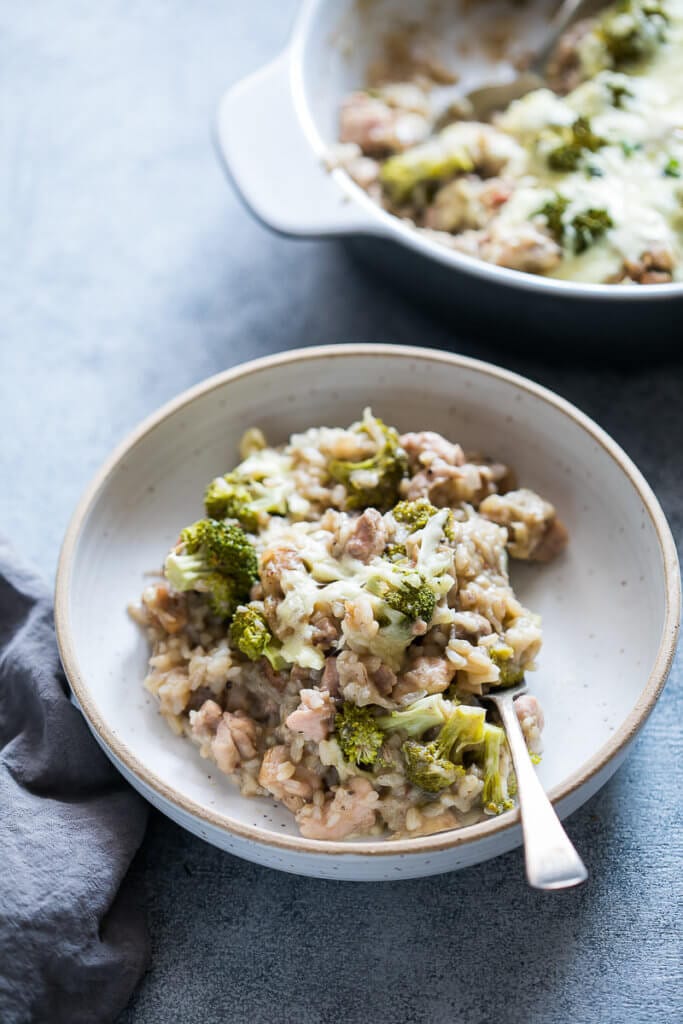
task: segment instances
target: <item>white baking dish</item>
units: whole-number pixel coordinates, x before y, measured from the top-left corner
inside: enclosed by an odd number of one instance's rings
[[[339,105],[344,95],[364,82],[368,61],[379,53],[387,31],[401,19],[427,17],[440,35],[448,34],[468,43],[468,56],[458,62],[463,88],[486,62],[492,79],[510,73],[510,63],[494,63],[484,39],[491,24],[511,10],[506,0],[474,4],[456,0],[364,0],[304,0],[287,49],[270,64],[233,86],[220,101],[217,123],[217,144],[231,178],[250,210],[270,228],[292,237],[346,237],[367,263],[428,304],[447,309],[459,327],[487,329],[489,339],[512,346],[541,345],[548,354],[591,352],[602,346],[610,358],[637,357],[680,345],[679,317],[683,311],[683,282],[655,286],[586,284],[535,276],[494,266],[442,246],[377,206],[341,169],[326,170],[324,156],[336,139]],[[548,0],[531,0],[513,13],[512,54],[531,48],[542,37]]]

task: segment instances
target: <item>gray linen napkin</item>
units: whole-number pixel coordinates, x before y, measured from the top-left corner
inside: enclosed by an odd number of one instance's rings
[[[0,1021],[4,1024],[96,1024],[113,1021],[126,1004],[147,963],[149,953],[145,917],[124,877],[144,834],[148,807],[114,770],[93,739],[79,711],[70,703],[56,648],[50,596],[43,582],[20,564],[0,538]]]

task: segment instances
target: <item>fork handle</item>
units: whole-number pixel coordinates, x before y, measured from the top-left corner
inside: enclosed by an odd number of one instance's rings
[[[563,889],[580,884],[587,878],[587,870],[565,831],[538,778],[528,753],[524,736],[511,698],[498,697],[495,701],[501,716],[511,754],[517,780],[518,795],[523,831],[527,880],[532,887],[545,890]]]
[[[532,70],[540,73],[544,70],[545,66],[559,39],[573,20],[578,10],[585,5],[586,0],[564,0],[549,25],[547,37],[535,56],[531,66]]]

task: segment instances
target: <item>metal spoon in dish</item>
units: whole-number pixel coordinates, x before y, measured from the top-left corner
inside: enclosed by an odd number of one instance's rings
[[[464,102],[473,119],[477,121],[485,121],[494,111],[505,109],[511,102],[544,85],[544,74],[546,65],[560,38],[582,8],[595,8],[596,4],[595,0],[564,0],[549,24],[547,36],[527,69],[507,83],[479,87],[468,92],[464,98]]]
[[[545,890],[563,889],[577,885],[586,880],[588,874],[586,868],[566,833],[534,770],[514,706],[514,700],[528,691],[524,683],[515,686],[490,692],[481,699],[489,701],[497,708],[507,737],[517,781],[517,791],[523,831],[527,880],[532,887]]]

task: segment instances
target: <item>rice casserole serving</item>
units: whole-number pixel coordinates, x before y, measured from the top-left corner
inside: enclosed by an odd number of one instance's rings
[[[508,558],[545,562],[563,550],[568,536],[551,503],[516,484],[512,470],[429,431],[401,435],[367,410],[349,429],[318,427],[293,435],[284,447],[270,447],[259,429],[249,429],[242,440],[240,465],[209,483],[204,497],[206,517],[183,529],[165,562],[163,576],[146,587],[130,614],[146,629],[152,650],[145,684],[172,730],[190,741],[247,795],[272,797],[291,810],[303,837],[336,841],[357,836],[419,836],[465,825],[513,806],[515,783],[504,732],[479,699],[491,687],[517,684],[533,666],[541,645],[541,619],[519,602],[509,581]],[[526,693],[514,703],[532,757],[540,754],[543,714],[536,698]]]

